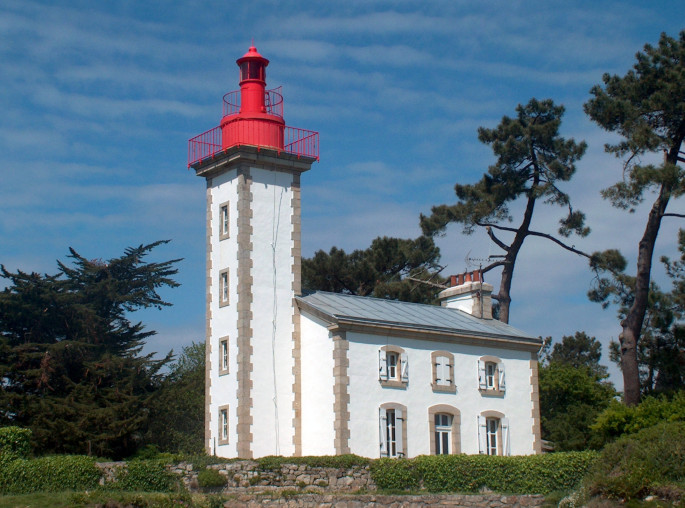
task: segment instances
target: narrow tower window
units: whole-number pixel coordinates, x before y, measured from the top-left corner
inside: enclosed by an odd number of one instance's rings
[[[229,270],[227,269],[220,272],[219,287],[219,306],[225,306],[229,304]]]
[[[220,344],[219,352],[220,356],[219,361],[220,368],[219,369],[219,373],[220,375],[229,373],[229,362],[228,337],[221,339]]]
[[[219,234],[220,240],[228,239],[230,235],[229,222],[229,203],[225,203],[220,206],[219,229]]]

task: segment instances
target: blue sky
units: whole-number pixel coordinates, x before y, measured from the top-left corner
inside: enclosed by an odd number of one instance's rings
[[[589,143],[574,180],[565,186],[576,208],[586,211],[592,235],[572,242],[586,251],[618,247],[634,262],[637,243],[644,226],[644,208],[632,217],[600,199],[599,190],[621,178],[621,163],[603,152],[603,144],[614,139],[590,122],[581,111],[591,86],[600,82],[603,72],[625,74],[645,42],[656,43],[662,30],[674,37],[685,27],[684,2],[430,1],[288,1],[216,2],[126,1],[118,2],[3,0],[0,4],[0,260],[8,268],[53,273],[71,246],[88,258],[118,257],[125,247],[167,238],[173,242],[156,250],[157,260],[183,257],[178,278],[183,286],[164,294],[174,307],[139,315],[157,334],[147,349],[162,352],[204,339],[205,183],[186,168],[188,139],[220,123],[222,94],[238,88],[236,59],[244,54],[252,41],[271,63],[266,74],[269,88],[283,85],[286,124],[320,132],[321,160],[302,178],[303,255],[336,246],[349,250],[366,247],[378,235],[413,237],[419,234],[418,217],[433,205],[454,202],[453,184],[475,182],[494,160],[489,148],[476,140],[478,126],[492,127],[531,98],[551,98],[567,107],[561,134]],[[524,245],[512,287],[512,324],[532,334],[558,338],[582,329],[606,343],[620,332],[615,312],[587,302],[586,293],[593,280],[585,261],[535,238]],[[439,241],[447,274],[467,269],[466,257],[481,258],[498,253],[482,233],[464,237],[455,226]],[[656,254],[674,254],[677,222],[665,223]],[[534,226],[554,231],[561,210],[540,208]],[[663,269],[656,267],[656,278],[663,281]],[[677,202],[672,211],[684,211]]]

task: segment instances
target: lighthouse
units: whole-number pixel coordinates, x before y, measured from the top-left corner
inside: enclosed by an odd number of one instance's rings
[[[300,177],[319,157],[317,132],[286,126],[283,114],[283,97],[280,89],[266,89],[266,71],[269,61],[252,46],[238,61],[240,89],[224,95],[222,117],[218,126],[189,140],[188,166],[206,181],[206,350],[205,447],[207,452],[222,457],[254,458],[269,455],[300,456],[302,447],[301,425],[300,320],[295,297],[300,295],[301,276]]]

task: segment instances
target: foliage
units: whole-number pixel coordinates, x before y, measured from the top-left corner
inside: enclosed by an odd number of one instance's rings
[[[602,412],[598,416],[595,423],[591,428],[593,432],[602,443],[606,443],[626,434],[633,434],[663,422],[675,422],[680,421],[685,422],[685,391],[680,391],[670,398],[664,395],[646,397],[636,406],[627,407],[617,402],[613,402]]]
[[[146,441],[167,452],[179,452],[189,454],[201,454],[204,449],[204,412],[205,390],[205,343],[193,343],[189,346],[184,347],[180,356],[172,365],[169,373],[164,380],[152,404],[150,422],[146,436]]]
[[[292,464],[307,465],[311,467],[348,468],[359,466],[366,466],[373,462],[370,459],[351,454],[332,456],[313,456],[295,457],[267,456],[256,459],[258,468],[262,470],[279,470],[285,464]]]
[[[31,433],[30,429],[13,426],[0,428],[0,461],[12,460],[18,458],[27,458],[30,453],[30,447]]]
[[[401,459],[381,458],[372,462],[370,468],[371,477],[376,484],[380,489],[395,491],[408,490],[413,490],[419,487],[421,479],[420,471],[416,466],[416,459]]]
[[[169,359],[154,360],[151,355],[139,355],[145,340],[156,332],[144,330],[143,324],[130,322],[128,315],[137,309],[170,305],[158,295],[159,288],[179,285],[171,278],[176,273],[175,260],[159,263],[143,262],[149,252],[163,242],[126,249],[124,255],[106,262],[86,259],[71,248],[69,256],[72,266],[58,262],[59,272],[53,275],[9,271],[1,266],[1,276],[10,282],[0,294],[0,378],[4,380],[0,388],[0,424],[28,427],[32,430],[34,451],[41,453],[85,453],[118,458],[135,451],[149,417],[148,407],[160,381],[159,370]]]
[[[540,367],[539,376],[541,427],[543,438],[554,442],[556,450],[580,450],[599,447],[600,443],[591,438],[590,428],[599,414],[613,401],[617,394],[611,383],[604,381],[588,367],[584,366],[575,367],[562,363],[553,362]]]
[[[540,361],[539,382],[542,438],[553,442],[557,451],[583,450],[598,447],[599,442],[592,439],[590,428],[597,416],[617,395],[613,385],[605,379],[608,377],[606,366],[600,365],[601,353],[601,345],[595,337],[590,337],[583,332],[576,332],[574,336],[564,336],[561,341],[552,346],[551,337],[547,338],[539,355]]]
[[[653,254],[662,220],[666,216],[682,217],[681,214],[668,213],[667,208],[671,198],[679,198],[685,189],[685,175],[678,163],[683,160],[681,149],[685,133],[685,30],[676,40],[662,33],[657,47],[648,44],[636,56],[636,63],[623,77],[607,74],[603,75],[603,86],[595,85],[590,92],[593,96],[585,105],[585,110],[592,120],[606,130],[620,135],[621,139],[616,145],[606,145],[606,151],[624,159],[623,179],[601,193],[616,207],[634,212],[637,205],[643,201],[647,192],[656,196],[648,214],[643,235],[639,242],[636,272],[631,287],[631,297],[621,321],[620,349],[624,382],[625,401],[629,406],[638,403],[640,396],[640,384],[637,349],[645,316],[648,308]],[[599,291],[594,294],[595,299],[605,301],[612,297],[622,298],[625,261],[617,250],[593,254],[591,265],[601,276],[598,282]],[[648,153],[664,154],[664,162],[659,164],[642,164],[642,157]]]
[[[327,253],[319,249],[312,258],[302,258],[302,283],[305,290],[317,290],[422,303],[432,303],[435,299],[436,287],[412,281],[409,277],[422,280],[434,284],[440,284],[444,280],[438,275],[441,268],[438,263],[441,253],[432,238],[423,236],[413,240],[384,237],[375,238],[367,250],[356,250],[348,255],[344,250],[334,247]]]
[[[101,506],[109,508],[127,508],[131,507],[142,508],[209,508],[215,506],[211,504],[209,499],[202,499],[185,491],[171,493],[114,491],[110,490],[97,490],[92,492],[76,493],[70,495],[71,507],[86,507]]]
[[[164,461],[156,460],[132,460],[126,463],[126,467],[117,474],[116,482],[110,483],[109,487],[116,490],[154,492],[168,492],[173,491],[177,483],[177,479],[176,475],[167,470]]]
[[[545,339],[539,356],[541,361],[547,365],[554,363],[566,365],[577,368],[581,367],[590,369],[596,376],[602,379],[608,377],[607,367],[600,364],[602,345],[595,337],[590,337],[583,331],[578,331],[572,336],[563,336],[561,342],[551,343],[551,336]]]
[[[425,235],[442,234],[449,223],[461,223],[464,234],[472,234],[476,228],[485,228],[493,243],[505,252],[500,259],[483,268],[483,273],[501,266],[502,272],[499,293],[491,295],[499,304],[500,321],[509,322],[509,315],[511,284],[517,257],[527,237],[534,236],[550,240],[564,248],[578,254],[583,254],[550,234],[530,230],[535,206],[539,203],[566,207],[569,213],[560,220],[559,234],[565,238],[574,233],[585,237],[590,231],[584,224],[584,214],[572,208],[569,196],[559,188],[559,184],[570,180],[575,172],[575,164],[584,154],[587,144],[565,139],[558,134],[565,107],[555,105],[553,101],[532,99],[525,105],[517,105],[515,119],[505,116],[495,129],[478,128],[480,142],[490,145],[497,160],[479,182],[467,185],[455,184],[457,204],[434,206],[429,217],[421,215],[421,226]],[[525,202],[524,211],[516,227],[508,226],[514,219],[510,206],[519,199]],[[514,236],[509,241],[495,235],[495,230],[501,234]]]
[[[227,483],[227,477],[219,472],[218,470],[211,468],[205,468],[198,473],[198,484],[200,487],[211,488],[224,487]]]
[[[671,484],[677,484],[685,479],[685,421],[662,423],[639,431],[638,433],[621,437],[617,441],[606,446],[595,464],[587,482],[589,494],[614,499],[642,498],[648,494],[658,492],[659,488]]]
[[[58,456],[49,456],[32,459],[18,459],[3,463],[0,467],[0,494],[17,494],[44,491],[85,490],[97,487],[102,472],[95,466],[95,459],[90,457],[70,455],[62,455]]]
[[[480,455],[454,455],[422,456],[405,460],[382,459],[373,462],[371,466],[372,477],[380,489],[395,490],[415,489],[420,485],[432,492],[476,492],[484,487],[496,492],[526,494],[543,494],[558,490],[568,490],[579,484],[585,474],[598,455],[594,452],[569,452],[539,455],[508,457]]]
[[[685,330],[681,321],[684,314],[682,287],[680,283],[683,273],[680,267],[685,259],[685,234],[681,233],[680,238],[681,260],[672,262],[667,258],[662,258],[673,283],[673,288],[670,293],[664,292],[652,281],[647,299],[647,304],[639,341],[636,348],[640,391],[642,395],[667,392],[679,389],[685,385]],[[602,277],[588,295],[592,301],[601,302],[605,308],[610,302],[618,305],[618,315],[621,320],[625,318],[634,302],[635,277],[625,274],[625,261],[617,251],[610,256],[595,254],[593,263],[597,262],[613,273],[612,279]],[[610,344],[610,359],[622,367],[621,345],[613,340]]]

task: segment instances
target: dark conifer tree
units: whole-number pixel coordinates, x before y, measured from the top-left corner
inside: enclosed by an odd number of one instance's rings
[[[1,276],[10,282],[0,295],[0,424],[27,427],[33,431],[34,449],[37,453],[85,453],[116,458],[125,456],[134,451],[147,424],[149,403],[160,381],[159,369],[170,359],[154,360],[151,355],[140,355],[145,340],[156,332],[145,330],[143,324],[129,321],[128,314],[138,309],[152,307],[161,308],[170,305],[158,295],[159,288],[179,286],[171,277],[177,273],[176,260],[159,263],[143,262],[144,257],[161,242],[126,249],[123,256],[106,261],[88,260],[70,248],[71,267],[58,261],[59,272],[54,275],[8,271],[3,265]]]

